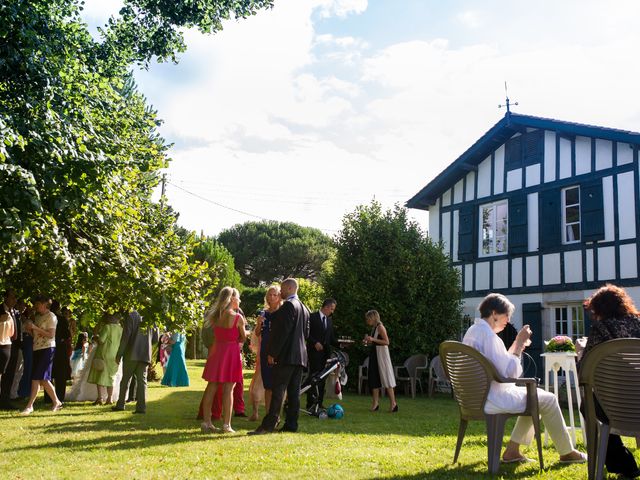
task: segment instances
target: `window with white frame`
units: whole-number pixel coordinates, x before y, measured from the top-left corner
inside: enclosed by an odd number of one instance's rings
[[[564,244],[579,242],[581,238],[580,217],[580,186],[574,186],[562,189],[562,207],[563,229],[563,242]]]
[[[577,304],[559,305],[552,308],[552,322],[555,333],[553,335],[564,335],[570,337],[574,341],[579,338],[585,336],[584,310],[582,304]]]
[[[508,202],[505,200],[480,206],[480,256],[488,256],[506,254],[508,250]]]

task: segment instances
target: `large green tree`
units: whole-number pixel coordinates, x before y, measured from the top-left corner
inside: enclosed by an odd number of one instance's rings
[[[219,242],[215,238],[209,237],[202,237],[194,248],[192,260],[205,265],[206,273],[207,278],[202,287],[202,296],[207,304],[211,303],[214,300],[221,289],[226,286],[241,288],[240,276],[235,269],[235,262],[233,257],[227,249]]]
[[[80,16],[82,3],[77,0],[4,0],[0,5],[0,233],[0,284],[16,286],[22,293],[49,292],[64,302],[91,311],[141,309],[149,320],[182,324],[200,315],[202,308],[199,292],[204,276],[202,266],[188,262],[195,242],[193,235],[178,235],[175,214],[167,205],[154,203],[150,197],[159,180],[159,170],[167,165],[167,145],[158,133],[159,118],[136,88],[129,71],[132,62],[146,63],[155,57],[162,60],[185,48],[180,32],[183,27],[196,26],[207,33],[221,29],[221,20],[230,16],[245,17],[271,1],[239,0],[125,1],[123,10],[104,27],[102,41],[93,40]]]
[[[336,240],[337,251],[332,270],[322,277],[326,293],[337,300],[338,306],[334,315],[334,324],[338,334],[351,336],[358,341],[350,353],[352,359],[350,369],[355,370],[367,353],[359,340],[370,330],[365,324],[364,313],[373,308],[379,312],[390,336],[390,350],[394,364],[401,364],[410,355],[420,353],[436,355],[439,343],[454,336],[458,328],[461,311],[461,293],[458,272],[452,266],[439,245],[434,243],[424,234],[416,223],[408,219],[406,209],[397,206],[384,212],[379,203],[373,202],[369,205],[360,207],[344,217],[342,229]]]
[[[303,278],[314,280],[318,278],[324,265],[333,253],[332,240],[318,229],[306,227],[290,222],[263,221],[261,222],[248,222],[237,225],[220,233],[218,239],[233,255],[244,285],[251,286],[265,285],[289,277]]]

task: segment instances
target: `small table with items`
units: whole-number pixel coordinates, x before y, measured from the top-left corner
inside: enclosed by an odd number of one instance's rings
[[[559,389],[558,372],[561,368],[565,374],[565,386],[567,395],[569,414],[569,427],[574,448],[576,444],[576,428],[574,420],[574,409],[570,374],[573,373],[573,385],[578,406],[581,404],[581,397],[579,388],[576,361],[577,354],[574,352],[547,352],[540,355],[544,358],[545,367],[544,369],[545,391],[549,392],[549,379],[550,373],[553,373],[553,391],[557,399],[559,398]],[[579,428],[584,432],[584,420],[581,413],[578,411],[580,426]],[[548,435],[545,429],[545,445],[548,445]]]

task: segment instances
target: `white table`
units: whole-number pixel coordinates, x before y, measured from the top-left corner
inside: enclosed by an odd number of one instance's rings
[[[574,352],[548,352],[540,355],[544,358],[545,368],[545,372],[544,376],[545,382],[545,391],[549,392],[549,379],[550,373],[553,373],[553,390],[557,400],[559,396],[558,372],[561,368],[565,373],[565,385],[569,408],[569,428],[571,432],[571,437],[574,449],[576,445],[576,428],[574,420],[574,409],[570,376],[573,372],[573,385],[578,405],[582,404],[578,382],[578,377],[576,365],[576,360],[577,354]],[[578,411],[580,425],[580,429],[584,432],[584,420],[581,413]],[[545,445],[548,445],[548,435],[545,428]]]

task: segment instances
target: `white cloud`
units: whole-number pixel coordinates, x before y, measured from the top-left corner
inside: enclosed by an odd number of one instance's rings
[[[481,17],[478,11],[472,10],[465,10],[467,11],[460,12],[457,16],[457,20],[465,26],[469,28],[476,29],[482,26],[483,24]]]
[[[368,0],[316,0],[316,4],[322,17],[328,17],[335,16],[343,18],[350,14],[359,14],[364,12],[367,8],[368,4]]]
[[[477,28],[463,41],[456,31],[444,38],[402,41],[372,50],[370,39],[330,32],[318,34],[314,18],[329,15],[340,17],[365,11],[368,2],[278,0],[273,9],[246,20],[226,23],[224,31],[214,37],[187,32],[188,49],[179,66],[156,66],[138,75],[141,86],[166,121],[163,132],[169,140],[178,139],[169,173],[176,184],[219,203],[264,217],[338,230],[343,214],[375,197],[387,206],[410,198],[493,125],[505,113],[496,106],[504,101],[503,81],[508,80],[511,100],[520,102],[517,112],[640,131],[640,95],[635,85],[640,69],[635,59],[640,35],[628,11],[610,6],[602,20],[602,3],[584,2],[561,7],[575,20],[546,22],[544,12],[535,12],[534,19],[479,9],[452,20],[473,28],[473,22],[500,24],[500,36]],[[253,218],[207,203],[172,187],[168,198],[179,211],[183,225],[210,233]],[[423,212],[413,212],[425,225]]]
[[[123,0],[85,0],[83,10],[83,17],[88,20],[98,21],[101,24],[105,24],[109,17],[113,15],[117,15],[123,4]]]

